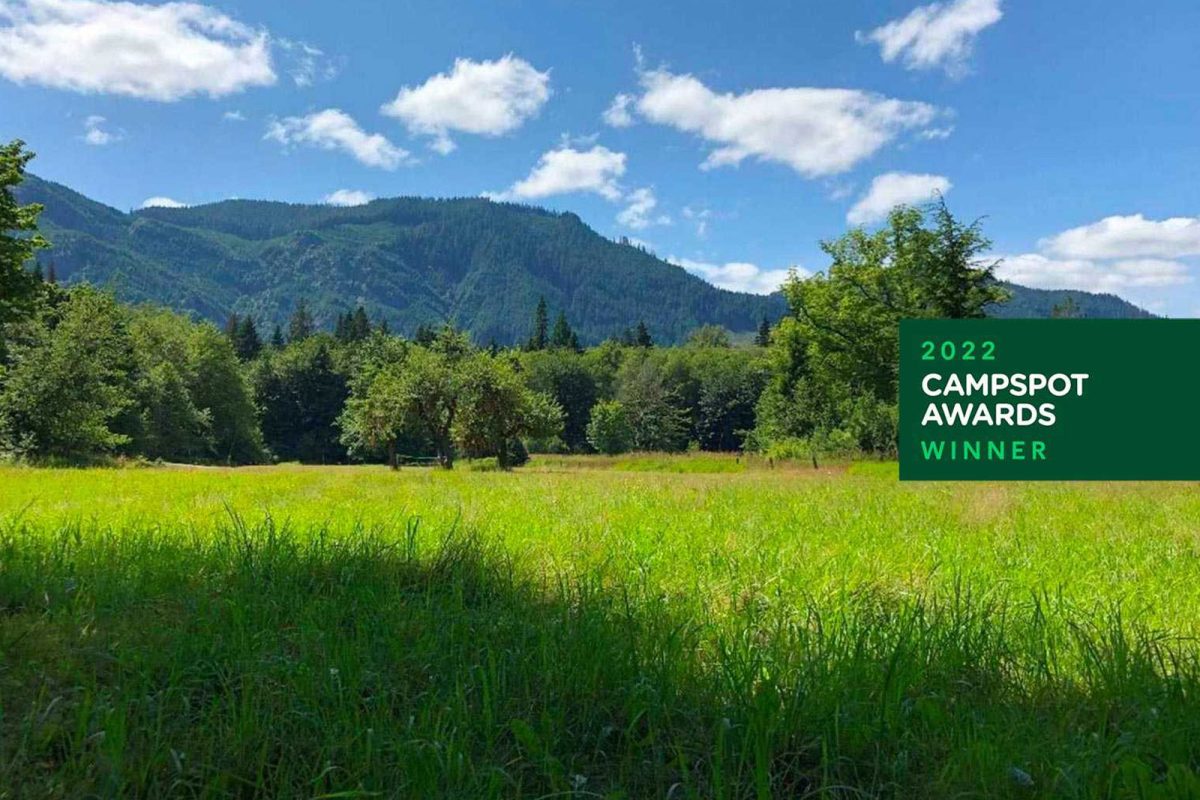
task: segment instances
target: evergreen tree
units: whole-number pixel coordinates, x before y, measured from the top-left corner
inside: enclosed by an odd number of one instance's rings
[[[31,315],[39,292],[38,283],[26,268],[26,264],[38,249],[49,247],[48,242],[37,233],[38,217],[43,208],[38,204],[17,205],[14,188],[23,181],[26,165],[34,155],[24,149],[24,142],[16,140],[7,145],[0,146],[0,363],[5,357],[5,330],[8,325]]]
[[[363,306],[359,305],[354,312],[353,315],[347,314],[347,326],[348,340],[354,342],[362,341],[369,337],[371,330],[370,322],[366,312]]]
[[[755,345],[762,347],[766,347],[770,345],[771,327],[768,320],[765,316],[761,322],[754,341]]]
[[[281,326],[277,323],[274,327],[270,341],[271,346],[276,349],[281,349],[285,347],[285,338]]]
[[[349,312],[344,315],[340,313],[337,316],[334,334],[336,340],[340,343],[346,343],[350,341],[350,332],[349,332],[351,316]]]
[[[437,337],[437,331],[431,326],[422,322],[417,328],[414,334],[414,341],[419,345],[427,347],[433,344]]]
[[[550,337],[549,346],[554,349],[574,349],[573,344],[574,334],[566,318],[565,312],[560,311],[558,315]]]
[[[308,338],[315,332],[315,322],[305,299],[301,298],[298,302],[289,322],[288,341],[292,343],[298,342]]]
[[[1051,318],[1080,318],[1084,316],[1079,305],[1073,296],[1069,295],[1061,303],[1057,303],[1053,306],[1050,314]]]
[[[377,330],[384,335],[390,335],[390,327],[386,319],[381,319],[378,325]]]
[[[43,279],[45,284],[52,285],[57,285],[58,281],[55,262],[51,260],[46,267]]]
[[[548,329],[548,311],[545,297],[541,296],[535,311],[533,330],[527,344],[526,349],[530,351],[538,351],[546,349],[549,342]]]
[[[227,319],[223,331],[224,333],[231,342],[235,342],[236,340],[240,324],[240,319],[239,315],[235,313],[231,313]]]
[[[644,321],[639,321],[634,337],[634,345],[641,348],[649,348],[653,347],[653,341],[648,329]]]
[[[258,356],[262,348],[262,342],[253,319],[249,316],[244,316],[239,323],[233,341],[235,351],[240,361],[250,361]]]

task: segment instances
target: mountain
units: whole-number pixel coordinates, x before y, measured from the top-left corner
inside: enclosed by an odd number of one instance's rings
[[[990,315],[1001,318],[1042,318],[1052,316],[1056,307],[1062,308],[1069,298],[1076,304],[1076,316],[1094,318],[1151,318],[1156,316],[1115,295],[1068,290],[1051,290],[1035,289],[1002,282],[1011,295],[1009,302],[993,307],[990,311]]]
[[[787,310],[784,298],[723,291],[636,246],[611,241],[594,232],[575,215],[480,199],[388,198],[353,208],[237,200],[187,208],[151,208],[125,213],[89,199],[65,186],[29,176],[18,192],[22,202],[43,203],[42,230],[54,247],[39,254],[43,264],[53,263],[59,280],[110,287],[124,300],[158,302],[221,322],[232,312],[255,317],[263,328],[284,320],[304,297],[319,324],[330,327],[336,316],[362,303],[372,318],[386,320],[394,331],[410,333],[420,324],[452,320],[483,342],[514,343],[527,337],[538,297],[545,296],[552,316],[562,309],[584,343],[596,342],[644,320],[657,342],[679,342],[701,324],[719,324],[735,332],[754,331],[764,317],[777,320]]]
[[[237,200],[186,208],[151,208],[125,213],[92,200],[62,185],[29,176],[17,192],[22,201],[43,203],[42,229],[54,247],[39,254],[43,264],[52,263],[60,280],[110,287],[125,301],[155,301],[223,323],[230,313],[253,316],[264,330],[284,321],[303,297],[321,326],[330,327],[336,316],[362,303],[372,318],[386,320],[393,330],[411,334],[418,325],[453,321],[481,342],[514,343],[527,337],[537,298],[545,296],[552,316],[562,309],[584,343],[595,343],[644,319],[656,341],[674,344],[701,324],[719,324],[738,334],[755,330],[764,316],[774,321],[787,311],[782,295],[759,296],[719,289],[638,247],[608,240],[590,229],[576,215],[480,199],[389,198],[350,208]],[[1070,295],[1083,317],[1149,317],[1146,312],[1112,295],[1037,290],[1006,284],[1014,298],[993,312],[1000,317],[1046,317]]]

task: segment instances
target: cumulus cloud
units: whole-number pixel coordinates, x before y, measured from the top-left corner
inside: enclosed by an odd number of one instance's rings
[[[231,110],[223,113],[222,116],[222,121],[237,122],[241,122],[246,120],[245,114],[237,110]]]
[[[916,8],[907,15],[866,33],[858,32],[855,37],[861,42],[878,44],[884,61],[888,63],[900,60],[908,70],[916,70],[940,68],[953,77],[960,77],[967,72],[967,66],[976,38],[984,30],[1002,19],[1001,0],[955,0],[947,3],[934,3]]]
[[[720,288],[736,291],[758,294],[769,294],[779,289],[788,277],[790,269],[765,270],[751,263],[741,262],[730,262],[718,264],[671,256],[666,260],[683,268],[689,272]],[[807,271],[797,268],[793,268],[802,277],[809,275]]]
[[[332,108],[302,116],[296,116],[271,121],[264,138],[276,141],[283,145],[306,145],[328,150],[339,150],[351,155],[364,165],[392,170],[412,160],[408,151],[393,144],[382,134],[367,134],[352,117],[339,109]]]
[[[594,193],[614,202],[623,198],[619,180],[626,170],[626,155],[597,145],[585,151],[566,146],[544,153],[529,175],[503,192],[486,194],[494,200],[529,200],[576,192]]]
[[[250,87],[275,84],[268,34],[239,22],[208,6],[183,1],[154,5],[98,0],[5,0],[0,3],[0,75],[15,82],[35,84],[86,93],[108,93],[159,101],[173,101],[192,95],[225,96]]]
[[[633,95],[622,93],[615,96],[611,104],[604,112],[602,116],[604,122],[613,127],[622,128],[632,126],[634,121],[629,109],[636,99]]]
[[[361,190],[339,189],[323,197],[322,202],[329,205],[348,207],[364,205],[375,199],[374,195]]]
[[[859,90],[818,88],[774,88],[753,90],[740,94],[714,92],[692,75],[672,73],[663,69],[641,72],[642,94],[636,102],[636,109],[644,119],[699,136],[713,146],[701,168],[737,165],[748,157],[785,164],[803,176],[811,178],[844,173],[907,131],[925,129],[944,115],[937,107],[921,102],[897,100]]]
[[[140,208],[152,208],[156,207],[163,208],[186,208],[187,204],[165,196],[154,196],[143,201]]]
[[[1052,255],[1062,258],[1089,259],[1122,258],[1129,259],[1170,259],[1200,255],[1200,217],[1178,217],[1157,221],[1147,219],[1141,214],[1126,216],[1111,216],[1091,224],[1074,228],[1039,242],[1039,247]]]
[[[105,117],[98,115],[89,115],[84,122],[84,133],[81,138],[89,145],[98,146],[104,146],[119,141],[124,138],[123,132],[106,130],[107,121]]]
[[[847,222],[852,225],[861,225],[882,220],[897,206],[925,203],[939,195],[945,195],[953,186],[947,178],[938,175],[892,172],[880,175],[874,178],[867,192],[852,206],[847,215]]]
[[[637,230],[644,229],[653,225],[667,225],[672,221],[668,215],[654,213],[658,203],[654,190],[648,186],[634,190],[625,197],[625,201],[628,205],[617,214],[617,222],[625,226]]]
[[[469,59],[457,59],[449,73],[438,73],[419,86],[402,88],[394,100],[381,107],[382,113],[401,120],[412,134],[432,137],[431,148],[444,155],[456,148],[449,133],[456,132],[495,137],[513,131],[538,112],[550,96],[549,72],[540,72],[527,62],[510,54],[496,61],[473,61]]]
[[[1000,262],[996,269],[996,277],[1025,286],[1043,289],[1069,289],[1110,293],[1128,289],[1169,287],[1189,283],[1193,279],[1186,265],[1176,261],[1157,259],[1136,259],[1102,262],[1089,259],[1055,259],[1035,252],[1011,256],[999,256]]]

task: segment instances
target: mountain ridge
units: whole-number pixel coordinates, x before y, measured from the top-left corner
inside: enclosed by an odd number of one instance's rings
[[[43,204],[42,228],[54,247],[38,255],[65,282],[86,281],[113,289],[124,301],[154,301],[222,323],[232,313],[252,316],[264,327],[283,322],[303,297],[320,325],[330,327],[338,315],[358,305],[399,332],[410,333],[420,325],[453,321],[481,342],[515,343],[527,336],[534,305],[544,295],[553,315],[563,310],[584,343],[594,343],[644,320],[657,342],[678,343],[701,324],[719,324],[738,334],[755,330],[764,317],[774,321],[788,310],[781,294],[755,295],[721,289],[638,246],[609,240],[586,225],[576,214],[477,198],[386,198],[351,207],[298,204],[267,200],[229,200],[183,208],[152,207],[124,213],[56,183],[29,175],[17,192],[22,201]],[[1147,313],[1117,298],[1070,291],[1084,314],[1099,316],[1141,316]],[[1014,301],[997,316],[1048,316],[1056,294],[1014,287]]]

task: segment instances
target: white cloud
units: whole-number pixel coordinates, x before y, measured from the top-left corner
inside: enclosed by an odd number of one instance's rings
[[[184,208],[188,205],[169,197],[161,196],[156,196],[145,199],[139,208],[152,208],[156,207],[165,208]]]
[[[685,206],[681,212],[683,217],[691,221],[695,224],[695,228],[696,236],[701,239],[706,238],[709,228],[709,222],[714,213],[708,208],[694,208],[690,206]]]
[[[1200,217],[1177,217],[1160,221],[1148,220],[1141,213],[1129,216],[1111,216],[1092,224],[1071,229],[1040,242],[1040,248],[1057,257],[1086,259],[1121,258],[1133,259],[1160,258],[1169,259],[1200,255]]]
[[[269,34],[241,23],[208,6],[187,2],[173,2],[157,5],[102,0],[3,0],[0,4],[0,75],[17,83],[30,83],[86,93],[109,93],[159,101],[173,101],[196,93],[218,97],[241,91],[247,87],[272,85],[277,79],[271,61]]]
[[[99,115],[89,115],[84,122],[85,131],[81,138],[89,145],[98,146],[104,146],[122,140],[124,136],[123,132],[106,130],[107,119]]]
[[[449,73],[438,73],[419,86],[402,88],[395,99],[381,107],[382,113],[403,120],[411,134],[433,137],[431,148],[445,155],[456,147],[449,134],[454,131],[487,136],[499,136],[516,129],[538,112],[550,96],[549,72],[540,72],[527,62],[510,54],[496,61],[475,61],[458,58]]]
[[[630,106],[636,99],[633,95],[622,93],[615,96],[611,104],[603,113],[602,117],[604,122],[612,127],[623,128],[633,125],[634,120],[629,110]]]
[[[789,275],[789,270],[785,269],[765,270],[753,264],[744,262],[730,262],[718,264],[671,256],[666,260],[720,288],[757,294],[769,294],[779,289]],[[802,278],[809,275],[807,271],[793,267]]]
[[[375,199],[374,195],[361,190],[339,189],[325,196],[322,200],[323,203],[331,205],[347,207],[364,205]]]
[[[628,205],[617,216],[617,222],[632,229],[641,230],[654,225],[667,225],[671,223],[670,216],[663,214],[653,214],[658,202],[653,189],[649,187],[644,187],[633,190],[624,198]]]
[[[985,29],[1002,19],[1001,0],[955,0],[947,3],[934,3],[916,8],[905,17],[890,22],[867,33],[858,32],[855,37],[861,42],[871,42],[879,44],[883,61],[890,63],[899,58],[909,70],[942,68],[953,77],[960,77],[965,74],[976,37]]]
[[[338,70],[337,64],[326,56],[323,51],[305,42],[280,38],[276,42],[288,63],[287,70],[297,88],[306,88],[320,81],[327,81],[336,77]]]
[[[847,215],[847,222],[852,225],[862,225],[884,219],[897,205],[913,205],[927,202],[939,194],[945,195],[953,186],[947,178],[938,175],[891,172],[875,177],[866,193],[852,206]]]
[[[598,145],[585,152],[566,146],[544,153],[529,175],[503,192],[485,195],[497,200],[527,200],[574,192],[588,192],[597,194],[612,202],[622,199],[622,192],[617,180],[624,174],[626,167],[626,155]]]
[[[232,110],[222,113],[222,121],[240,122],[246,120],[245,114],[237,110]]]
[[[1046,289],[1068,289],[1110,293],[1128,289],[1169,287],[1188,283],[1193,280],[1186,265],[1176,261],[1156,259],[1137,259],[1103,262],[1086,259],[1055,259],[1035,253],[998,257],[1001,261],[995,272],[998,278],[1028,287]]]
[[[948,139],[953,133],[955,128],[952,124],[947,126],[938,128],[929,128],[918,133],[918,138],[928,141]]]
[[[715,147],[701,165],[704,169],[738,164],[748,157],[786,164],[805,177],[818,177],[846,172],[907,130],[922,130],[943,116],[937,108],[925,103],[893,99],[858,90],[818,88],[776,88],[752,90],[741,94],[717,94],[691,75],[675,75],[663,69],[641,73],[643,93],[635,104],[643,118],[700,136]]]
[[[393,144],[381,134],[369,134],[362,130],[352,117],[340,110],[330,108],[304,116],[292,117],[272,121],[264,138],[276,141],[284,145],[303,144],[329,150],[340,150],[349,154],[365,165],[391,170],[412,161],[408,151]]]

